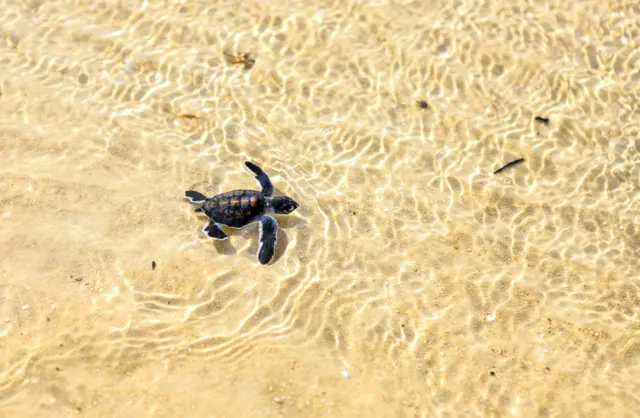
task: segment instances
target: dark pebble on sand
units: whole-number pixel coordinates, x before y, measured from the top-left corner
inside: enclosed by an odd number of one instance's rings
[[[155,269],[157,265],[155,261],[152,261],[152,270],[156,270]]]
[[[492,376],[496,376],[496,373],[493,371],[491,371],[490,374]]]
[[[424,109],[428,109],[429,106],[426,100],[421,100],[416,102],[419,108]]]
[[[549,118],[542,117],[540,116],[536,116],[535,119],[535,121],[545,123],[543,124],[548,124],[549,122]]]

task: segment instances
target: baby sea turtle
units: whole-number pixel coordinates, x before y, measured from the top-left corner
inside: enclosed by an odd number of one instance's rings
[[[278,225],[276,220],[267,214],[290,214],[300,205],[288,196],[281,196],[273,197],[274,188],[267,174],[255,164],[245,160],[244,165],[254,173],[262,191],[246,190],[236,190],[220,194],[213,197],[208,197],[196,191],[190,190],[185,192],[184,196],[192,203],[204,203],[195,211],[205,213],[211,221],[203,228],[203,232],[213,239],[224,240],[228,238],[220,226],[224,225],[233,228],[241,228],[255,222],[259,222],[259,240],[258,259],[261,264],[268,264],[273,258],[277,236]]]

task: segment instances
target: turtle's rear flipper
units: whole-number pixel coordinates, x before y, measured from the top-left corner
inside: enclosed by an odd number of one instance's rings
[[[184,192],[184,197],[190,201],[192,203],[201,203],[205,202],[208,198],[208,197],[196,191],[191,190]]]
[[[264,216],[260,219],[260,223],[259,232],[260,230],[259,239],[260,243],[258,251],[258,257],[260,264],[266,265],[270,262],[274,255],[277,236],[278,225],[276,220],[270,216]]]
[[[228,238],[228,236],[222,231],[221,226],[221,225],[211,221],[203,228],[203,232],[208,236],[211,238],[219,240],[224,240]]]

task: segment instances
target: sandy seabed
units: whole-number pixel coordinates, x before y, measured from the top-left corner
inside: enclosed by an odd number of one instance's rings
[[[636,1],[151,1],[24,1],[0,1],[0,416],[5,417],[297,417],[575,417],[634,417],[640,409],[640,4]],[[187,188],[210,194],[256,186],[242,161],[256,161],[270,175],[279,194],[289,195],[302,205],[291,215],[278,217],[280,228],[274,263],[265,267],[257,264],[258,226],[228,231],[230,240],[215,243],[200,232],[206,222],[181,195]],[[494,175],[501,166],[521,158],[525,160]]]

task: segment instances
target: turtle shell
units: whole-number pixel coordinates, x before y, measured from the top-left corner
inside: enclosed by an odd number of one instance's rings
[[[265,199],[260,192],[252,190],[236,190],[220,194],[206,201],[202,207],[202,209],[211,220],[230,227],[239,228],[247,225],[263,215],[265,211]]]

